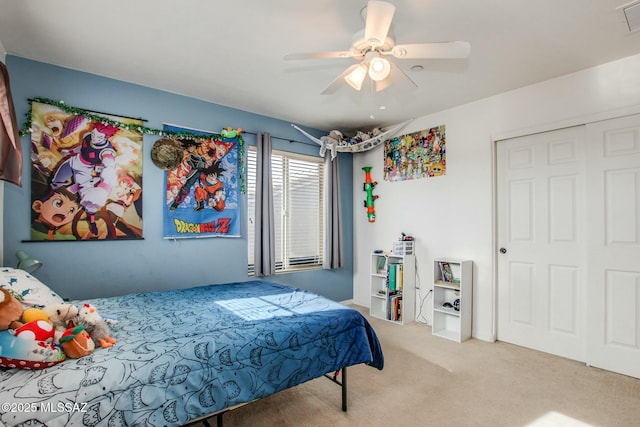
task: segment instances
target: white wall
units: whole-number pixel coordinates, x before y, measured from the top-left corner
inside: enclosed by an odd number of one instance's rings
[[[493,178],[494,140],[591,121],[604,116],[613,116],[640,111],[640,54],[630,57],[417,119],[403,130],[402,134],[445,124],[447,140],[447,168],[445,176],[400,182],[386,182],[383,178],[383,148],[354,156],[354,222],[354,303],[369,307],[369,263],[371,251],[375,249],[389,250],[402,231],[416,237],[417,266],[421,288],[418,299],[424,298],[431,287],[433,258],[444,256],[474,260],[473,337],[489,341],[495,340],[494,314],[495,298],[493,204],[494,191]],[[364,180],[363,166],[373,166],[372,177],[378,184],[374,191],[380,198],[375,202],[377,217],[375,223],[368,223],[363,202],[365,195],[361,184]],[[423,307],[423,312],[430,322],[431,296]]]

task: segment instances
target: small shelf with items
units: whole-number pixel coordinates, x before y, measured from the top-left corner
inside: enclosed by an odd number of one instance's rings
[[[432,331],[433,335],[440,336],[454,341],[461,342],[471,337],[472,301],[472,261],[445,258],[434,259],[433,302],[433,320]]]
[[[415,260],[413,254],[400,254],[380,252],[375,252],[371,254],[370,289],[370,312],[371,316],[402,325],[414,321],[415,311]]]

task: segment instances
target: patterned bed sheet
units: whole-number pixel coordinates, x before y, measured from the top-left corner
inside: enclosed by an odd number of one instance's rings
[[[373,329],[358,311],[310,292],[266,281],[250,281],[228,284],[210,285],[178,290],[146,293],[76,302],[94,304],[101,314],[116,316],[117,322],[111,327],[117,342],[112,348],[97,348],[91,355],[78,359],[68,359],[50,368],[34,371],[11,369],[0,371],[0,421],[7,426],[179,426],[239,404],[253,401],[345,367],[364,363],[382,370],[384,361],[381,347]]]

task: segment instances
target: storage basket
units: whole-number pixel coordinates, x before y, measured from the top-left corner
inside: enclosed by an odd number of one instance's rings
[[[414,255],[414,241],[397,241],[393,243],[392,253],[398,255]]]

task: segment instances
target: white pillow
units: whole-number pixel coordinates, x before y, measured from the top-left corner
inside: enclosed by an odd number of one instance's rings
[[[0,267],[0,286],[10,292],[22,303],[25,308],[34,307],[40,307],[62,303],[64,302],[60,296],[36,278],[23,270],[7,267]]]

